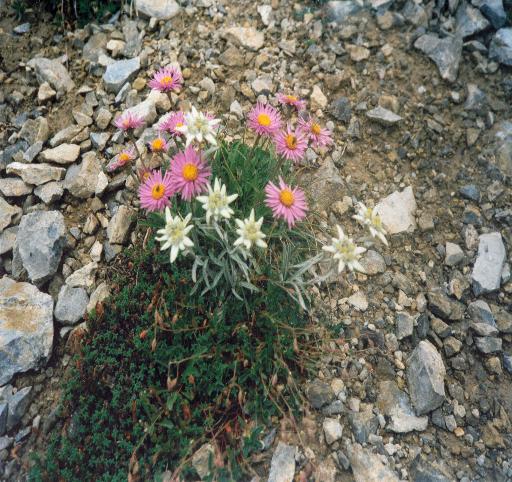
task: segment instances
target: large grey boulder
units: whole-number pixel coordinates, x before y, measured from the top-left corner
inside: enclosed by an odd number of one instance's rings
[[[63,215],[57,211],[39,211],[23,216],[20,223],[14,248],[15,254],[28,274],[29,279],[36,284],[42,284],[53,276],[58,269],[66,240],[66,229]]]
[[[507,19],[507,15],[504,9],[502,0],[473,0],[472,3],[479,7],[481,11],[490,21],[492,25],[495,29],[499,29],[505,25]]]
[[[33,58],[28,63],[29,67],[35,70],[36,76],[40,84],[47,82],[57,91],[61,93],[68,92],[74,89],[75,85],[66,68],[59,61],[46,58]]]
[[[18,282],[4,276],[0,281],[0,386],[9,382],[15,374],[44,366],[50,357],[53,343],[53,300],[50,295],[40,292],[33,284]]]
[[[175,0],[136,0],[135,7],[138,12],[148,17],[153,17],[160,20],[167,20],[172,18],[178,14],[181,8]]]
[[[498,290],[501,283],[501,276],[506,259],[506,252],[500,232],[494,232],[480,235],[479,240],[478,254],[471,274],[473,291],[476,296]]]
[[[64,168],[54,166],[44,163],[31,164],[16,162],[12,163],[8,164],[6,170],[8,174],[14,174],[20,176],[25,183],[35,185],[37,186],[52,181],[57,181],[62,180],[67,170]]]
[[[141,66],[139,57],[117,61],[107,66],[103,79],[106,89],[109,92],[118,93],[125,83],[131,81],[136,76],[139,71]]]
[[[458,74],[459,64],[461,59],[463,42],[461,37],[458,35],[441,39],[433,34],[426,34],[419,37],[414,44],[414,47],[420,50],[428,56],[437,66],[440,74],[442,78],[450,82],[455,82]]]
[[[445,398],[444,378],[446,374],[446,370],[441,356],[434,346],[428,341],[422,340],[414,350],[407,363],[407,378],[410,396],[417,415],[420,416],[428,413],[437,408],[444,402]]]

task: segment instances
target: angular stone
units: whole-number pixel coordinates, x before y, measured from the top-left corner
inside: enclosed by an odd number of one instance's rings
[[[415,215],[417,207],[412,188],[413,187],[409,186],[400,192],[396,191],[379,202],[375,208],[375,213],[379,215],[382,221],[384,227],[389,234],[395,234],[410,230],[414,230],[416,226]]]
[[[24,196],[32,192],[32,187],[24,183],[21,179],[15,178],[5,178],[0,180],[0,191],[4,196],[9,197],[17,197]]]
[[[57,94],[55,90],[51,87],[49,83],[45,82],[43,82],[40,86],[38,90],[38,101],[41,105],[42,104],[51,99],[55,98],[56,94]]]
[[[441,39],[435,35],[431,34],[425,34],[418,38],[414,43],[414,47],[425,53],[431,60],[435,62],[442,78],[451,82],[455,82],[458,72],[459,65],[462,54],[462,38],[458,36],[448,37]]]
[[[499,29],[505,25],[507,19],[507,15],[504,9],[502,0],[477,0],[474,4],[479,7],[481,11],[490,21],[492,25],[495,29]]]
[[[456,243],[446,242],[445,253],[445,264],[448,266],[455,266],[461,262],[464,258],[464,253],[461,248]]]
[[[108,39],[107,33],[102,32],[96,32],[90,37],[83,47],[82,52],[82,57],[90,62],[97,63],[100,55],[106,53],[105,49]]]
[[[82,132],[83,128],[79,126],[75,125],[71,125],[56,133],[50,140],[50,147],[56,147],[63,143],[70,143]]]
[[[2,437],[5,433],[7,429],[8,406],[6,402],[0,402],[0,437]],[[2,439],[0,439],[0,449],[1,451],[4,447],[1,446],[3,446]]]
[[[328,445],[330,445],[334,442],[339,440],[342,436],[343,428],[338,420],[330,418],[326,418],[323,422],[323,428],[325,439]]]
[[[477,296],[495,291],[500,288],[501,280],[501,276],[506,259],[506,252],[500,232],[494,232],[480,235],[479,240],[478,255],[474,265],[471,277],[472,281],[473,292]]]
[[[374,275],[386,272],[386,264],[384,259],[381,254],[373,250],[369,250],[362,256],[361,263],[367,275]]]
[[[180,5],[174,0],[136,0],[135,7],[138,12],[148,17],[152,17],[161,20],[168,20],[177,15],[180,11]]]
[[[68,169],[63,185],[73,196],[80,198],[85,199],[95,194],[98,185],[100,174],[102,174],[102,167],[100,162],[94,152],[88,152],[83,155],[83,159],[81,163],[77,165],[73,165]]]
[[[497,327],[500,332],[506,334],[512,334],[512,311],[506,307],[502,307],[494,304],[492,304],[491,307],[495,317]]]
[[[85,289],[90,293],[95,283],[96,272],[98,268],[98,264],[95,262],[91,262],[76,271],[66,278],[65,283],[71,287],[75,288],[80,287]]]
[[[366,115],[369,119],[374,120],[384,125],[393,125],[402,120],[402,117],[389,110],[379,106],[367,112],[366,111]]]
[[[360,412],[350,412],[348,415],[348,420],[350,424],[354,438],[359,444],[367,443],[371,434],[375,434],[377,432],[379,425],[378,417],[373,412],[370,405],[366,409]]]
[[[13,206],[8,203],[0,196],[0,234],[7,227],[11,224],[13,217],[17,216],[22,213],[22,209],[17,206]]]
[[[435,315],[445,320],[457,321],[463,319],[464,313],[464,308],[462,304],[449,298],[444,292],[439,289],[428,293],[429,310]]]
[[[196,471],[200,479],[205,479],[209,475],[210,471],[210,460],[213,460],[215,453],[213,446],[209,443],[205,443],[193,454],[192,459],[192,465]]]
[[[87,306],[89,302],[89,298],[86,291],[82,287],[75,288],[65,284],[60,290],[54,312],[55,318],[60,322],[64,324],[75,324],[81,320],[86,311]]]
[[[67,70],[59,61],[46,58],[33,58],[28,63],[29,67],[35,70],[37,78],[40,84],[46,82],[50,84],[57,92],[69,92],[75,88],[75,85],[70,76]]]
[[[230,67],[240,67],[244,65],[244,57],[242,53],[241,53],[239,49],[233,46],[229,46],[219,57],[219,62],[224,65]]]
[[[91,295],[87,308],[87,312],[90,312],[95,309],[98,302],[102,302],[106,300],[110,295],[110,289],[107,283],[103,282],[97,287]]]
[[[66,238],[66,229],[63,215],[57,211],[38,211],[23,216],[20,223],[15,246],[15,251],[28,275],[29,279],[36,284],[40,284],[51,278],[56,272],[60,263]]]
[[[414,329],[414,318],[406,313],[397,313],[396,324],[397,329],[396,336],[399,341],[409,336],[412,336]]]
[[[34,144],[38,142],[43,142],[43,144],[46,142],[49,136],[49,127],[47,119],[41,116],[34,119],[28,119],[24,124],[19,134],[19,137],[26,140],[30,145]]]
[[[235,27],[226,28],[223,33],[227,40],[231,41],[237,45],[252,51],[257,51],[263,47],[265,40],[264,33],[250,27]]]
[[[422,458],[420,453],[418,454],[411,465],[410,471],[411,479],[417,482],[452,482],[456,479],[444,461],[428,461]]]
[[[502,339],[498,337],[475,337],[475,343],[480,352],[487,354],[496,353],[502,351]]]
[[[43,142],[39,141],[30,146],[23,154],[22,160],[27,163],[31,163],[38,156],[41,151],[43,146]]]
[[[350,101],[347,97],[340,97],[332,103],[330,108],[333,116],[337,119],[343,122],[348,124],[351,120],[352,112]]]
[[[456,18],[457,26],[456,24],[457,33],[464,38],[471,36],[487,28],[490,24],[488,20],[481,14],[479,10],[463,2],[459,7],[456,14]]]
[[[0,234],[0,256],[12,250],[14,246],[18,229],[18,225],[4,229]]]
[[[381,381],[379,385],[377,404],[380,412],[390,418],[390,420],[387,426],[387,430],[397,433],[407,433],[413,431],[422,431],[426,430],[428,423],[428,417],[416,417],[412,406],[406,393],[400,390],[394,381]]]
[[[293,482],[295,471],[295,454],[296,450],[295,447],[288,445],[280,441],[272,457],[268,482]]]
[[[9,393],[10,390],[2,392],[2,398],[8,403],[8,407],[7,430],[10,431],[19,424],[23,416],[26,412],[32,400],[32,386],[27,386],[15,392],[17,393]]]
[[[332,389],[330,385],[326,383],[319,380],[315,380],[306,387],[306,395],[313,408],[319,409],[323,406],[328,404],[333,401],[335,397]]]
[[[135,58],[117,61],[107,66],[103,79],[106,90],[117,94],[126,82],[133,80],[139,71],[141,66],[139,57],[135,57]]]
[[[53,343],[53,301],[50,295],[41,292],[34,286],[28,283],[19,283],[5,276],[0,281],[0,386],[8,383],[15,374],[44,366],[50,357]]]
[[[350,56],[351,60],[355,62],[360,62],[366,60],[370,57],[370,50],[362,46],[358,45],[346,44],[345,47]]]
[[[57,181],[62,180],[66,172],[66,169],[43,163],[33,164],[28,164],[17,162],[8,164],[6,170],[7,174],[14,174],[20,176],[25,183],[35,185],[37,186],[52,181]]]
[[[107,233],[108,239],[111,244],[125,244],[128,240],[131,230],[135,222],[136,211],[135,210],[124,205],[121,205],[111,219],[107,228]]]
[[[497,31],[491,42],[489,49],[489,58],[492,60],[496,60],[502,64],[508,66],[512,66],[512,27],[507,28],[502,28]]]
[[[144,119],[147,125],[153,124],[157,117],[157,109],[161,109],[168,110],[170,107],[168,96],[164,94],[156,91],[152,91],[145,100],[126,110],[130,113]]]
[[[34,190],[34,194],[40,198],[45,204],[51,204],[59,200],[63,196],[64,190],[62,182],[55,182],[53,181],[40,186],[39,186]]]
[[[368,306],[368,301],[366,297],[362,291],[357,291],[357,292],[350,296],[347,301],[349,305],[358,310],[359,311],[364,312],[367,310]]]
[[[325,17],[328,22],[335,22],[339,24],[344,23],[346,19],[351,18],[355,13],[359,12],[363,7],[357,3],[350,0],[333,0],[327,2],[323,8]]]
[[[383,463],[378,455],[372,453],[369,449],[364,449],[360,444],[352,444],[347,446],[346,452],[351,466],[355,482],[399,482],[399,479],[393,471]]]
[[[407,378],[411,399],[417,415],[422,415],[426,414],[440,406],[445,400],[444,378],[446,374],[446,370],[442,358],[434,346],[428,341],[422,340],[414,350],[407,363]]]
[[[76,161],[80,154],[80,146],[73,144],[68,144],[64,143],[59,145],[59,146],[51,149],[47,149],[41,152],[41,157],[44,161],[49,162],[60,164],[70,164]]]

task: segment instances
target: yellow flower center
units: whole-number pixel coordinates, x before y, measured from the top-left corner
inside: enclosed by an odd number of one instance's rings
[[[125,119],[124,121],[123,119],[123,125],[125,128],[129,128],[130,126],[130,121],[129,119]]]
[[[165,187],[162,183],[158,183],[153,186],[151,193],[152,198],[156,200],[159,200],[164,196],[165,192]]]
[[[121,152],[118,157],[118,161],[123,164],[129,161],[130,161],[131,157],[127,152]]]
[[[173,81],[173,77],[171,76],[165,76],[161,79],[161,83],[166,86],[171,85]]]
[[[182,174],[185,180],[190,182],[194,181],[198,178],[199,172],[199,171],[196,165],[189,163],[188,163],[184,165],[183,169]]]
[[[287,207],[291,207],[294,203],[295,198],[293,193],[291,190],[287,189],[283,189],[280,193],[279,198],[282,204]]]
[[[148,180],[150,176],[150,172],[148,171],[143,171],[141,175],[142,181],[146,181]]]
[[[183,122],[177,122],[176,125],[176,127],[182,127],[184,125]]]
[[[261,125],[265,127],[266,127],[270,126],[271,122],[271,120],[268,114],[262,113],[260,113],[257,118],[257,122]]]
[[[161,138],[158,138],[153,140],[151,146],[153,151],[161,151],[163,150],[165,145],[165,141]]]
[[[296,96],[292,95],[288,95],[285,97],[289,100],[287,101],[293,102],[297,102],[298,98]]]
[[[293,150],[297,148],[297,140],[296,136],[292,134],[288,134],[285,138],[285,141],[286,145],[289,149],[293,149]]]
[[[319,124],[315,123],[313,123],[311,127],[311,132],[316,135],[319,135],[321,132],[321,126]]]

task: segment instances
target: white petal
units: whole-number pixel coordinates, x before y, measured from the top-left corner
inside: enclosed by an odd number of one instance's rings
[[[322,249],[327,252],[331,253],[335,253],[336,251],[335,247],[331,245],[325,245],[327,246],[322,246]]]
[[[343,260],[341,259],[340,258],[338,265],[338,273],[339,273],[343,272],[345,268],[345,264]]]
[[[178,255],[179,251],[179,250],[178,246],[174,245],[173,245],[170,252],[170,262],[173,263],[176,259]]]
[[[267,248],[267,243],[260,239],[256,241],[256,245],[262,248]]]

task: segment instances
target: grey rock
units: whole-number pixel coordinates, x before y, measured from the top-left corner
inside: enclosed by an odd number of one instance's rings
[[[215,454],[213,446],[209,443],[205,443],[193,454],[192,459],[192,464],[197,473],[201,479],[206,478],[210,472],[209,468],[211,459],[212,461]]]
[[[12,390],[3,391],[2,396],[3,398],[8,404],[7,432],[11,430],[20,423],[21,419],[26,412],[32,400],[32,387],[28,386],[19,390],[15,393],[8,393]]]
[[[63,196],[64,190],[63,183],[61,182],[52,181],[45,184],[39,186],[34,190],[34,194],[42,200],[46,204],[51,204],[59,200]]]
[[[490,44],[489,51],[489,59],[497,61],[504,65],[512,66],[512,26],[507,28],[502,28],[497,31]]]
[[[326,3],[323,8],[325,17],[328,22],[344,23],[345,20],[351,17],[362,9],[362,6],[355,2],[348,0],[334,0]]]
[[[18,229],[18,225],[4,229],[0,234],[0,256],[12,250],[14,246]]]
[[[323,408],[322,409],[322,414],[325,416],[331,416],[343,413],[347,410],[346,409],[342,401],[340,400],[334,400],[333,402]]]
[[[376,433],[379,426],[378,418],[372,411],[371,406],[368,406],[366,410],[359,412],[350,412],[348,415],[348,420],[352,430],[355,439],[359,444],[367,443],[370,435]]]
[[[272,457],[269,475],[268,482],[292,482],[295,474],[295,454],[296,450],[295,447],[288,445],[280,441]]]
[[[7,429],[8,408],[8,404],[4,402],[0,402],[0,437],[2,437],[5,433]],[[0,438],[0,450],[3,450],[5,447],[2,446],[6,443],[1,440]]]
[[[28,66],[35,70],[37,78],[40,84],[46,82],[49,84],[58,92],[69,92],[75,88],[75,85],[70,76],[66,68],[57,60],[53,60],[46,58],[35,58],[28,61]]]
[[[41,211],[32,213],[23,216],[20,223],[15,246],[15,250],[20,259],[24,269],[27,271],[29,279],[36,284],[41,284],[52,277],[57,271],[61,258],[66,238],[66,229],[63,215],[57,211]]]
[[[414,47],[420,50],[428,56],[431,60],[435,62],[442,78],[451,82],[455,82],[458,72],[459,64],[461,59],[463,42],[460,36],[448,37],[441,39],[435,35],[431,34],[426,34],[419,37],[414,43]]]
[[[485,93],[475,84],[469,83],[467,86],[468,94],[464,105],[464,109],[469,111],[473,111],[483,113],[487,105],[487,97]]]
[[[91,262],[81,268],[77,270],[72,274],[66,278],[65,283],[71,287],[75,288],[80,287],[86,289],[88,293],[93,289],[95,282],[96,272],[98,268],[98,264],[95,262]]]
[[[340,191],[344,186],[344,182],[340,174],[338,169],[329,156],[324,162],[321,169],[314,170],[312,173],[306,173],[302,178],[304,186],[310,186],[312,190],[311,193],[316,207],[319,211],[326,210],[331,207],[333,203],[333,199],[339,199],[340,195]]]
[[[464,311],[464,306],[460,303],[451,299],[441,290],[434,290],[428,293],[428,305],[431,312],[435,315],[445,320],[457,321],[463,319]]]
[[[451,357],[456,354],[459,353],[462,347],[462,342],[454,337],[453,336],[449,336],[444,340],[443,345],[445,353],[447,357]]]
[[[446,242],[445,251],[445,264],[448,266],[455,266],[461,262],[464,258],[464,253],[459,245],[450,242]]]
[[[107,230],[108,241],[112,244],[126,244],[135,221],[136,211],[122,204],[118,209],[110,221]]]
[[[409,186],[400,192],[396,191],[379,202],[376,206],[374,212],[380,216],[384,227],[389,234],[397,234],[406,231],[410,231],[414,230],[416,226],[415,215],[417,207],[412,188],[413,187]]]
[[[492,25],[495,29],[499,29],[505,25],[507,19],[507,15],[504,9],[502,0],[480,0],[474,3],[479,7],[481,11],[490,21]]]
[[[428,423],[428,417],[416,417],[412,406],[406,393],[400,390],[394,381],[383,381],[379,383],[377,406],[382,414],[390,418],[390,420],[387,426],[387,430],[397,433],[407,433],[413,431],[421,431],[426,430]]]
[[[512,355],[506,354],[504,354],[503,357],[503,365],[505,369],[508,373],[512,374]]]
[[[70,144],[64,143],[56,147],[51,149],[47,149],[41,152],[41,157],[43,161],[47,162],[51,162],[59,164],[70,164],[76,161],[80,154],[80,146],[75,144]]]
[[[402,120],[402,117],[389,110],[379,106],[367,112],[366,111],[366,115],[369,119],[374,120],[384,125],[393,125]]]
[[[15,374],[44,366],[50,357],[53,343],[53,301],[50,295],[41,292],[34,286],[28,283],[20,283],[4,276],[0,281],[0,386],[8,383]]]
[[[100,162],[94,152],[88,152],[83,155],[82,163],[73,165],[68,170],[64,182],[64,188],[70,192],[73,196],[84,199],[88,198],[97,193],[97,189],[100,181],[100,176],[102,173],[102,167]]]
[[[41,116],[34,119],[29,119],[24,123],[22,128],[19,134],[19,137],[27,141],[30,145],[34,144],[38,142],[46,142],[49,136],[49,127],[47,119]]]
[[[498,329],[494,317],[488,304],[482,300],[478,300],[468,305],[468,313],[472,321],[471,327],[479,336],[490,336],[498,334]]]
[[[8,174],[14,174],[20,176],[26,184],[39,185],[52,181],[58,181],[62,179],[66,172],[66,168],[56,167],[46,163],[30,164],[15,162],[8,164],[6,170]]]
[[[369,250],[362,256],[361,263],[367,275],[373,275],[386,272],[386,264],[384,259],[381,254],[373,250]]]
[[[70,143],[82,132],[83,128],[77,125],[71,125],[56,133],[50,140],[50,146],[54,148],[58,146],[63,143]]]
[[[85,44],[82,50],[82,54],[83,58],[91,62],[97,63],[101,54],[106,54],[105,48],[108,41],[108,37],[106,33],[102,32],[97,32],[90,36],[90,37]]]
[[[328,446],[342,438],[343,428],[340,423],[337,419],[330,418],[326,418],[323,422],[323,430],[326,442],[327,442]]]
[[[14,217],[19,215],[23,210],[17,206],[9,204],[0,196],[0,234],[7,227],[10,225]]]
[[[319,380],[315,380],[306,387],[306,395],[313,408],[319,409],[333,401],[335,397],[334,393],[330,385],[326,383]]]
[[[508,334],[512,334],[512,311],[506,307],[505,308],[494,304],[493,303],[491,307],[495,316],[496,324],[498,329],[501,333]]]
[[[428,461],[422,458],[421,454],[418,454],[411,465],[409,472],[412,480],[416,482],[452,482],[456,479],[444,461]]]
[[[14,157],[20,152],[25,152],[29,148],[29,144],[24,140],[20,140],[13,145],[7,146],[3,151],[3,155],[0,151],[0,171],[4,170],[8,164],[12,162]]]
[[[97,287],[91,295],[89,302],[87,306],[87,312],[90,312],[95,309],[98,302],[102,302],[106,300],[110,295],[110,289],[107,283],[103,282]]]
[[[500,232],[494,232],[480,235],[479,240],[478,255],[473,268],[472,275],[472,285],[474,294],[477,296],[495,291],[500,288],[502,271],[506,260],[506,252]]]
[[[140,57],[135,57],[135,58],[117,61],[107,66],[103,79],[107,91],[117,94],[126,82],[133,80],[141,68]]]
[[[463,2],[459,7],[456,14],[456,25],[457,33],[464,38],[471,36],[486,29],[491,24],[482,14],[479,10]]]
[[[168,20],[177,15],[180,11],[180,7],[175,0],[136,0],[135,5],[136,10],[141,14],[161,20]]]
[[[0,180],[0,191],[4,196],[9,197],[17,197],[24,196],[32,192],[32,187],[24,183],[21,179],[15,178],[5,178]]]
[[[414,328],[414,318],[406,313],[398,313],[396,319],[396,336],[399,341],[409,336],[412,336]]]
[[[340,97],[334,101],[331,105],[330,109],[333,116],[338,120],[348,124],[350,122],[352,115],[352,111],[350,101],[347,97]]]
[[[23,154],[23,162],[27,163],[31,163],[38,156],[41,151],[43,146],[43,142],[42,141],[38,141],[29,147]]]
[[[444,402],[445,398],[444,378],[446,374],[446,370],[442,358],[434,346],[428,341],[422,340],[414,350],[407,362],[407,378],[411,399],[417,415],[424,415],[437,408]]]
[[[477,186],[473,184],[469,184],[462,187],[461,187],[459,191],[462,197],[469,200],[479,203],[481,198],[480,190],[479,190]]]
[[[265,38],[264,33],[250,27],[243,27],[236,26],[225,29],[222,33],[225,38],[236,45],[252,51],[257,51],[261,49],[265,42]]]
[[[60,290],[54,312],[55,318],[60,322],[64,324],[75,324],[81,320],[86,311],[89,300],[86,290],[80,287],[75,288],[65,284]]]
[[[99,151],[103,151],[105,148],[107,143],[110,138],[110,133],[106,132],[101,132],[103,133],[91,133],[90,136],[91,141],[94,148],[98,149]]]
[[[475,337],[475,343],[479,351],[486,354],[496,353],[502,351],[502,339],[498,337]]]
[[[31,27],[30,23],[26,22],[17,26],[13,29],[13,32],[19,35],[21,35],[29,32]]]
[[[352,470],[355,482],[399,482],[399,478],[390,468],[383,464],[379,456],[364,448],[358,444],[352,444],[347,446],[346,451]]]
[[[417,26],[425,25],[427,23],[428,19],[426,10],[420,5],[411,0],[408,0],[402,11],[402,14],[405,19],[414,25]]]

